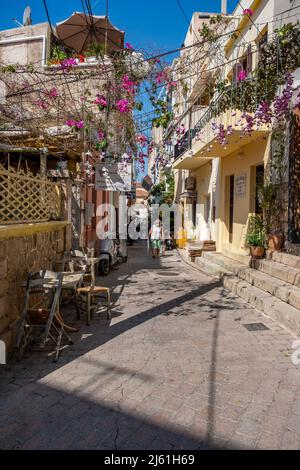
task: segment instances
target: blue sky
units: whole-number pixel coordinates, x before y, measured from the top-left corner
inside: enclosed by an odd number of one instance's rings
[[[142,47],[154,52],[165,51],[175,48],[180,47],[184,39],[188,24],[178,5],[176,0],[110,0],[110,17],[115,26],[126,31],[126,40],[138,48]],[[43,0],[11,0],[1,2],[0,30],[7,29],[15,26],[12,17],[22,22],[23,11],[27,5],[31,5],[33,22],[37,23],[47,21]],[[81,0],[47,0],[48,10],[53,24],[66,18],[75,10],[82,11]],[[213,12],[220,12],[221,0],[180,0],[189,20],[194,11]],[[94,14],[105,15],[105,0],[91,0]],[[228,0],[228,9],[230,13],[236,5],[238,0]]]

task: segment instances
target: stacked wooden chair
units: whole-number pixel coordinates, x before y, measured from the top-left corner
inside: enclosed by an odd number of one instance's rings
[[[66,338],[69,344],[73,344],[72,340],[65,331],[65,325],[59,311],[59,306],[62,284],[63,274],[50,271],[41,271],[38,273],[28,275],[23,309],[20,321],[19,330],[17,336],[17,343],[18,359],[21,359],[28,344],[37,340],[41,348],[45,348],[46,344],[50,341],[54,344],[54,362],[57,362],[61,348],[63,336]]]

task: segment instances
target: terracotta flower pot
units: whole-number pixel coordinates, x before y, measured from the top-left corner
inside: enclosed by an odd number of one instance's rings
[[[268,244],[269,250],[273,252],[276,251],[280,251],[282,248],[284,239],[283,234],[272,234],[268,235]]]
[[[265,249],[264,247],[256,246],[250,246],[250,249],[251,257],[256,259],[260,259],[264,257]]]

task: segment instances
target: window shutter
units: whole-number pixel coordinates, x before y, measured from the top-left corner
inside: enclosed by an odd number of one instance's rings
[[[250,74],[252,71],[252,50],[251,45],[249,45],[247,51],[247,74]]]
[[[237,83],[238,81],[238,77],[240,73],[243,69],[242,64],[239,62],[238,62],[234,65],[233,70],[233,83]]]

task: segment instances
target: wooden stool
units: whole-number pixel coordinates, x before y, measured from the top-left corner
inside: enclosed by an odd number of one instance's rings
[[[101,294],[105,293],[107,297],[107,319],[111,319],[110,293],[110,289],[106,287],[94,286],[88,286],[86,287],[78,288],[77,290],[77,294],[86,296],[86,317],[87,325],[90,325],[90,323],[92,304],[93,298],[100,294]]]

